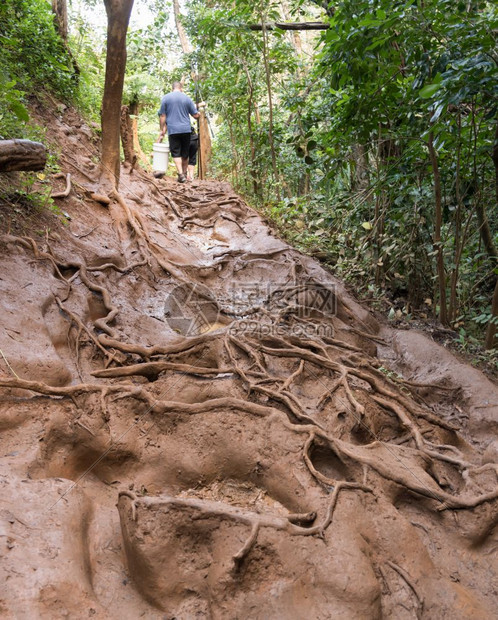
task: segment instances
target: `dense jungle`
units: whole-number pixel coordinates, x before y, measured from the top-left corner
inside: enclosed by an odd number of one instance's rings
[[[320,619],[487,619],[497,615],[498,489],[498,114],[498,8],[488,1],[408,0],[281,0],[269,2],[185,0],[4,0],[0,6],[0,576],[0,613],[3,618]],[[199,118],[192,121],[200,141],[194,180],[179,184],[171,157],[158,157],[159,103],[177,80],[198,108]]]

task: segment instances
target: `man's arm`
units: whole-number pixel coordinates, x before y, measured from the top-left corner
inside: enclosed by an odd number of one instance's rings
[[[203,100],[202,102],[196,103],[195,105],[198,110],[198,111],[194,116],[195,119],[198,119],[200,116],[200,112],[201,110],[206,108],[206,104]]]
[[[158,138],[158,140],[160,143],[166,134],[167,130],[166,119],[166,115],[164,114],[160,114],[159,116],[160,132]]]
[[[194,119],[198,119],[200,117],[200,113],[198,111],[196,106],[193,101],[189,98],[189,110],[188,108],[189,113]]]

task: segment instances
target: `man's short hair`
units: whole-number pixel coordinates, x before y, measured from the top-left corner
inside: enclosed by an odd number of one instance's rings
[[[174,81],[172,85],[173,90],[178,89],[182,90],[183,86],[181,82],[179,81]]]

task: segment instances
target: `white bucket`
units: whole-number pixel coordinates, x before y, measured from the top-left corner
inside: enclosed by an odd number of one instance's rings
[[[159,172],[166,172],[168,168],[169,158],[169,147],[167,143],[153,143],[153,170]]]

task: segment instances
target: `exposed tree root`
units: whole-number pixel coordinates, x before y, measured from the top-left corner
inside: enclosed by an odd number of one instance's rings
[[[0,355],[4,361],[10,373],[17,379],[19,379],[18,375],[16,373],[9,362],[2,350],[0,348]]]
[[[64,306],[59,298],[55,297],[57,304],[62,311],[64,313],[79,327],[80,331],[84,331],[96,347],[98,349],[102,352],[107,361],[106,360],[106,365],[112,361],[116,361],[116,355],[111,353],[106,349],[102,346],[97,337],[95,337],[92,333],[76,315]]]
[[[222,520],[229,520],[243,523],[251,527],[249,536],[243,546],[233,557],[234,569],[238,569],[257,541],[258,534],[261,528],[271,528],[285,532],[292,536],[316,536],[323,539],[326,531],[332,522],[334,510],[341,490],[359,490],[372,494],[372,489],[361,484],[340,481],[336,483],[328,504],[326,512],[322,521],[318,526],[304,527],[296,523],[311,523],[315,518],[315,513],[291,514],[286,517],[281,517],[270,514],[252,512],[227,504],[204,500],[173,497],[138,497],[134,494],[127,491],[120,492],[119,497],[126,497],[130,499],[130,505],[132,512],[132,520],[136,521],[138,516],[137,508],[140,504],[145,507],[156,505],[188,511],[193,519],[213,517]]]
[[[179,428],[184,433],[190,419],[193,428],[217,419],[228,435],[239,422],[252,442],[259,424],[266,432],[276,429],[292,440],[283,448],[298,483],[314,493],[315,501],[301,502],[307,512],[283,515],[235,507],[229,503],[171,496],[141,496],[129,490],[120,492],[120,502],[134,522],[140,519],[142,509],[153,506],[181,512],[189,518],[240,523],[248,528],[245,542],[239,541],[232,557],[232,578],[243,579],[242,567],[253,557],[263,527],[294,536],[325,538],[343,490],[367,492],[377,502],[408,492],[428,509],[437,511],[471,509],[498,500],[498,464],[476,465],[471,456],[451,444],[458,428],[438,415],[412,389],[427,388],[450,392],[452,387],[422,384],[393,376],[373,357],[374,343],[387,344],[367,328],[358,329],[352,306],[338,299],[338,313],[329,312],[302,294],[307,285],[318,295],[324,287],[288,247],[249,251],[238,248],[208,254],[209,263],[179,264],[173,251],[158,244],[150,227],[163,224],[154,214],[147,216],[129,204],[116,190],[109,194],[110,206],[124,248],[134,246],[132,254],[139,253],[139,260],[120,267],[110,262],[90,268],[82,261],[61,261],[47,243],[43,251],[32,238],[3,237],[4,241],[19,245],[37,260],[46,261],[57,279],[66,286],[66,294],[52,296],[69,325],[67,350],[72,357],[82,383],[57,387],[16,377],[0,378],[0,389],[23,390],[55,399],[70,398],[76,408],[66,407],[64,433],[83,439],[70,445],[79,460],[94,459],[89,470],[104,457],[94,458],[96,450],[107,454],[146,414],[174,435]],[[165,273],[166,286],[182,284],[203,298],[199,284],[212,278],[217,285],[238,275],[249,280],[285,264],[286,283],[249,301],[243,311],[228,303],[217,305],[235,320],[217,331],[192,337],[180,336],[151,345],[133,342],[136,336],[122,336],[136,315],[120,323],[116,282],[104,272],[112,270],[122,274],[143,266],[136,276],[151,275],[156,292],[161,290],[160,274]],[[240,200],[219,192],[205,192],[202,200],[189,195],[189,188],[164,190],[161,184],[146,178],[163,197],[170,215],[166,218],[176,229],[191,226],[212,228],[221,217],[235,224],[243,233],[248,210]],[[424,598],[416,579],[396,563],[384,560],[377,572],[387,585],[386,564],[403,580],[414,595],[417,615],[424,613]],[[74,311],[76,285],[99,297],[97,319]],[[251,481],[272,467],[270,446],[266,455],[255,455],[255,465],[244,463]],[[105,424],[84,423],[82,399],[90,394],[92,406],[96,402]],[[138,428],[136,441],[155,447],[148,429]],[[90,361],[81,352],[81,345],[88,342],[97,352]],[[102,427],[115,439],[102,451]],[[279,476],[285,466],[280,461],[275,468]],[[325,325],[329,328],[325,336],[316,328]],[[256,330],[246,329],[248,321],[249,316]],[[88,445],[91,458],[83,454]],[[192,456],[184,457],[188,468]],[[83,380],[91,375],[95,382]]]
[[[38,393],[53,396],[68,396],[72,397],[92,392],[99,392],[103,399],[108,391],[124,398],[135,398],[146,403],[150,412],[156,414],[180,414],[196,415],[219,410],[236,411],[261,417],[273,417],[284,423],[291,431],[305,432],[308,436],[303,448],[303,459],[313,477],[323,484],[333,486],[335,481],[324,476],[313,466],[309,454],[316,440],[322,440],[338,457],[346,457],[369,467],[387,480],[393,481],[418,495],[434,500],[438,503],[437,510],[473,508],[483,503],[490,502],[498,498],[498,487],[489,492],[471,497],[454,496],[442,490],[429,475],[411,459],[407,459],[407,452],[401,452],[398,446],[374,442],[366,446],[357,446],[331,436],[313,422],[299,425],[290,423],[284,413],[271,407],[231,397],[217,398],[200,403],[185,403],[159,400],[142,387],[127,385],[115,385],[111,386],[87,384],[59,387],[54,387],[38,382],[13,379],[0,380],[0,387],[25,389]],[[437,451],[420,449],[412,452],[415,457],[419,452],[427,457],[445,460]],[[460,466],[470,470],[472,466],[465,462],[457,462]],[[308,417],[302,416],[301,422],[309,421]],[[405,425],[411,426],[407,419]],[[386,454],[391,457],[386,461]]]
[[[67,386],[51,386],[42,382],[19,379],[0,379],[0,388],[17,389],[21,389],[30,391],[47,396],[59,397],[66,396],[68,397],[82,395],[89,393],[100,393],[104,392],[125,393],[129,395],[135,394],[140,390],[130,384],[124,384],[112,386],[103,384],[98,384],[84,383]]]
[[[210,368],[171,362],[148,362],[124,367],[101,370],[92,372],[92,375],[99,378],[111,378],[138,375],[146,377],[151,380],[155,380],[162,373],[168,370],[179,372],[186,374],[201,375],[214,375],[231,373],[235,373],[234,368]]]
[[[64,198],[69,196],[72,187],[71,182],[71,174],[68,172],[66,176],[64,173],[59,173],[54,176],[54,178],[66,178],[66,186],[65,191],[52,193],[50,196],[52,199],[57,198]]]
[[[393,562],[387,560],[386,564],[396,571],[400,577],[404,580],[414,594],[416,601],[416,617],[421,619],[424,605],[424,602],[412,580],[406,571],[399,566]]]
[[[374,395],[373,399],[383,407],[392,411],[396,414],[403,425],[409,430],[411,435],[415,441],[417,447],[420,451],[428,456],[456,465],[464,470],[472,465],[461,458],[461,453],[455,447],[451,446],[441,445],[435,446],[426,442],[420,430],[400,405],[395,402]],[[448,450],[457,454],[460,458],[448,456],[439,453],[430,447]]]
[[[104,345],[126,353],[135,354],[149,361],[151,357],[162,356],[167,356],[172,354],[185,353],[191,350],[200,344],[206,344],[221,337],[219,333],[211,332],[199,336],[189,337],[181,337],[178,342],[170,345],[157,345],[147,346],[131,343],[125,343],[115,338],[110,338],[104,335],[99,336],[100,342]]]

